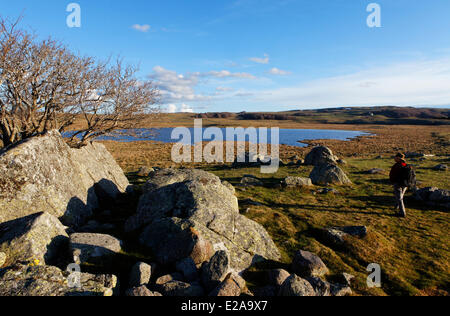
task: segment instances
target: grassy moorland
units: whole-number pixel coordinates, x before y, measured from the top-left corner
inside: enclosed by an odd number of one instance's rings
[[[286,267],[297,249],[309,250],[319,255],[331,269],[330,280],[338,273],[345,271],[358,276],[354,288],[356,295],[448,295],[450,291],[450,243],[448,210],[431,207],[413,200],[410,193],[406,199],[409,216],[405,219],[396,218],[393,208],[392,188],[387,179],[393,153],[400,151],[434,154],[434,157],[408,161],[415,166],[421,187],[434,186],[450,190],[450,176],[448,172],[436,171],[432,169],[435,165],[450,162],[450,127],[446,125],[406,125],[366,124],[362,125],[340,124],[299,123],[283,120],[239,120],[228,118],[213,118],[204,120],[204,125],[233,126],[278,126],[285,128],[343,129],[368,131],[375,135],[355,139],[351,141],[323,140],[311,141],[309,145],[323,144],[328,146],[348,163],[343,167],[353,182],[351,186],[335,186],[339,193],[320,194],[319,187],[304,189],[283,188],[277,184],[287,176],[308,176],[311,170],[310,166],[283,166],[276,174],[262,175],[259,168],[234,169],[228,164],[174,164],[170,157],[171,145],[152,142],[138,142],[130,143],[104,142],[134,184],[143,184],[148,178],[136,176],[136,171],[142,166],[201,168],[211,172],[235,185],[242,213],[263,225],[268,231],[283,254],[282,262],[273,264],[269,267]],[[318,231],[326,226],[366,225],[369,229],[369,234],[365,239],[350,238],[344,248],[337,249],[323,241]],[[369,263],[379,263],[383,271],[382,289],[368,289],[365,283],[367,275],[366,268]],[[191,126],[193,117],[189,113],[169,116],[169,121],[159,121],[158,126]],[[281,157],[286,163],[295,157],[304,157],[310,148],[281,146]],[[263,179],[264,187],[239,187],[239,182],[244,174],[251,174]],[[246,275],[250,286],[260,285],[261,271],[268,266],[259,266],[251,269]],[[372,168],[386,169],[386,174],[369,175],[365,172]],[[254,201],[256,205],[245,205],[247,199]]]

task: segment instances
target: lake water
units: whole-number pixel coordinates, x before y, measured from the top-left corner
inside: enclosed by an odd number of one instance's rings
[[[336,130],[297,129],[279,129],[279,138],[280,144],[301,147],[306,147],[307,145],[301,142],[307,140],[329,139],[344,140],[350,140],[357,137],[369,135],[371,134],[358,131]],[[137,130],[139,135],[137,136],[127,136],[121,135],[113,137],[105,136],[99,138],[96,140],[113,140],[122,142],[143,141],[157,141],[167,143],[177,143],[180,139],[172,139],[171,136],[173,128],[158,128],[156,129],[143,129]],[[194,141],[194,128],[189,128],[191,139],[183,142],[191,145]],[[228,135],[227,137],[225,128],[220,128],[225,140],[231,141],[234,139]],[[267,129],[267,143],[271,144],[271,136],[270,129]],[[212,141],[210,139],[202,138],[204,142]],[[70,136],[70,133],[66,133],[65,136]],[[200,129],[195,130],[200,134]],[[258,138],[258,144],[260,141],[258,136]],[[204,132],[205,128],[202,129]]]

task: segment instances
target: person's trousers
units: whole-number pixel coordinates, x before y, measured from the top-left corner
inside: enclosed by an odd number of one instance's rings
[[[398,185],[394,185],[394,194],[396,199],[397,207],[399,208],[400,212],[401,215],[406,216],[406,212],[403,199],[404,199],[404,196],[407,190],[407,187],[402,187]]]

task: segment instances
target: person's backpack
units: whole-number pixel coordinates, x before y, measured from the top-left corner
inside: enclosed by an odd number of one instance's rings
[[[402,186],[407,187],[411,189],[416,187],[416,175],[415,171],[412,166],[408,165],[407,164],[404,168],[402,165],[401,172],[401,182]]]

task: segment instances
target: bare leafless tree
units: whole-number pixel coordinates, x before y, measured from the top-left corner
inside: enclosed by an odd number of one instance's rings
[[[18,22],[12,23],[0,18],[0,138],[5,146],[9,145],[26,138],[54,129],[64,132],[78,119],[84,119],[83,128],[73,133],[69,143],[73,146],[82,146],[98,136],[132,132],[139,122],[142,116],[157,113],[159,108],[155,106],[158,96],[158,92],[149,81],[141,81],[136,78],[137,68],[124,65],[120,58],[113,63],[108,61],[100,62],[91,57],[82,57],[72,52],[58,41],[51,39],[37,41],[35,37],[17,27]]]

